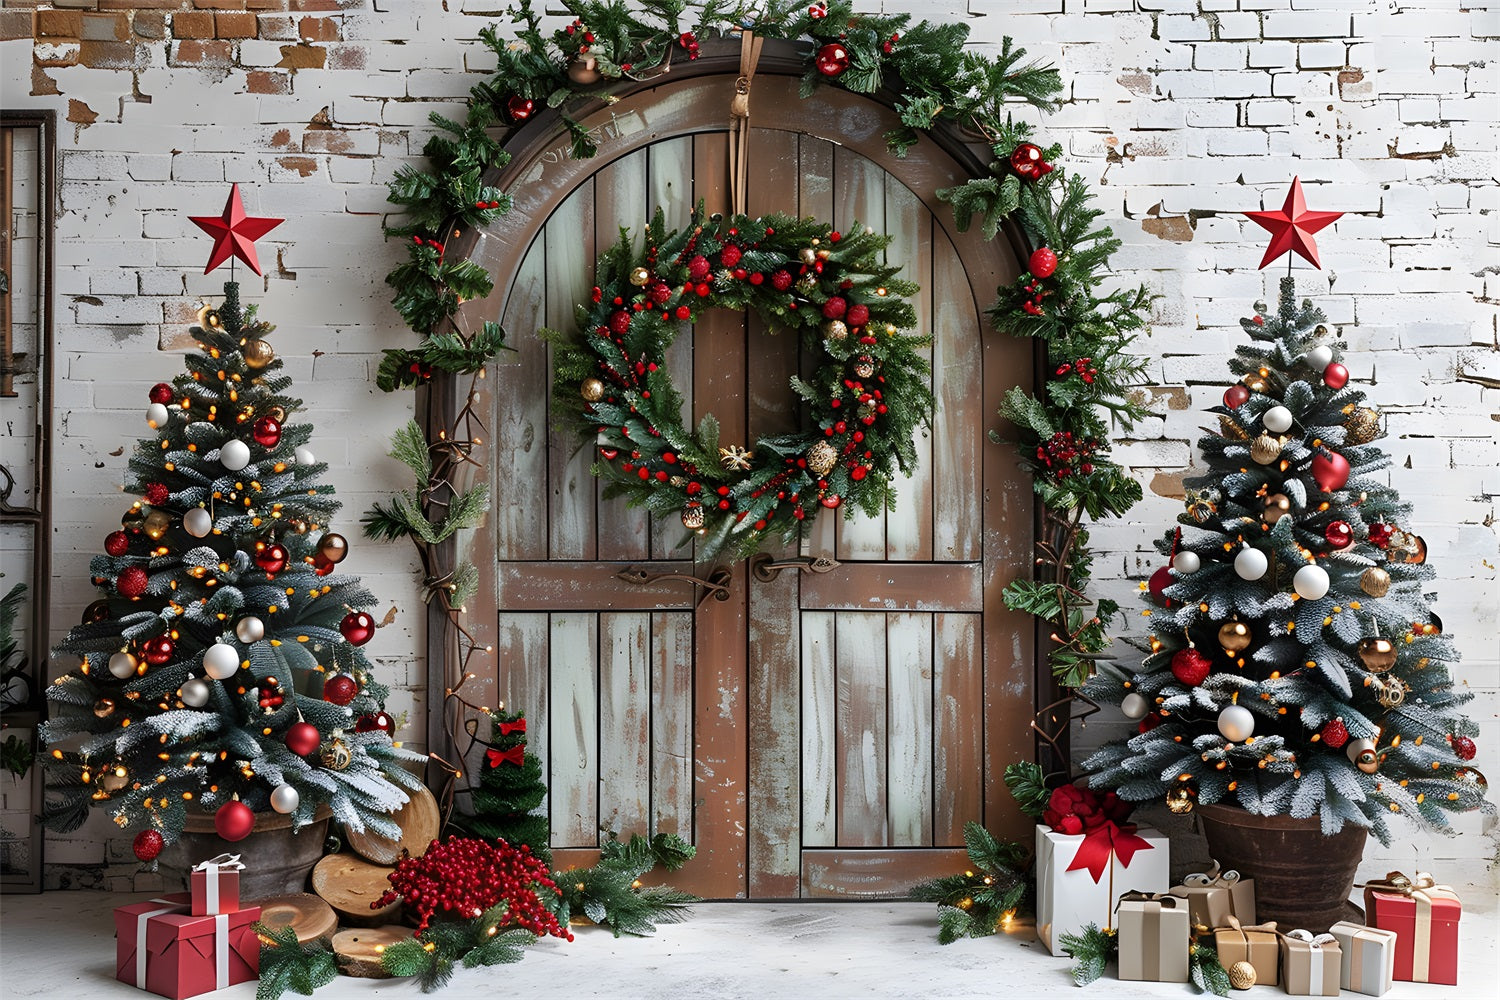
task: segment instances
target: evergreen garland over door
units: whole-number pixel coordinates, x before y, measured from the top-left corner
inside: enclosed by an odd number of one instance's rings
[[[538,328],[572,329],[573,307],[591,293],[595,256],[661,205],[670,228],[685,225],[698,198],[712,211],[728,211],[726,114],[733,81],[715,76],[674,83],[595,115],[601,155],[581,163],[546,153],[511,165],[517,208],[482,239],[473,254],[503,275],[495,301],[473,305],[505,325],[511,347],[489,380],[495,502],[489,523],[470,540],[476,564],[494,568],[474,605],[494,608],[495,697],[528,715],[530,746],[546,763],[553,845],[560,866],[586,862],[605,831],[681,833],[700,850],[673,883],[710,897],[880,896],[962,863],[962,826],[973,818],[1004,834],[1020,832],[1000,779],[1006,762],[1031,756],[1033,645],[1031,620],[1004,610],[999,589],[1030,569],[1033,493],[1006,450],[986,442],[1001,392],[1032,380],[1030,344],[985,330],[981,310],[1017,271],[1008,247],[959,233],[933,191],[966,179],[962,167],[928,142],[903,161],[887,161],[880,136],[895,116],[867,100],[833,90],[799,102],[793,78],[757,77],[748,214],[782,211],[849,227],[856,221],[895,236],[889,253],[922,288],[914,300],[922,331],[931,331],[936,411],[916,475],[901,482],[895,510],[876,519],[823,514],[799,551],[771,550],[775,561],[831,556],[841,565],[826,574],[727,563],[727,601],[678,578],[637,585],[616,576],[624,569],[707,578],[716,564],[695,564],[681,528],[605,499],[572,435],[553,426],[549,353]],[[712,411],[726,446],[797,426],[796,402],[786,380],[798,367],[798,343],[763,329],[755,317],[718,310],[678,337],[668,362],[693,420]]]

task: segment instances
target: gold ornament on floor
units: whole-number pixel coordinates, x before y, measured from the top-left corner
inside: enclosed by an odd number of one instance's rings
[[[630,273],[629,280],[632,285],[639,287],[643,287],[650,281],[650,273],[648,269],[644,267],[636,267]]]
[[[1188,814],[1194,810],[1197,791],[1188,783],[1181,783],[1167,790],[1166,797],[1166,803],[1170,812],[1181,815]]]
[[[335,731],[328,742],[323,745],[321,753],[321,760],[324,767],[337,771],[341,771],[347,768],[352,761],[352,754],[347,744],[343,741],[341,732]]]
[[[1256,984],[1256,971],[1254,965],[1247,961],[1238,961],[1231,965],[1227,972],[1231,987],[1236,990],[1248,990]]]
[[[1396,708],[1403,704],[1406,694],[1406,687],[1404,683],[1395,677],[1384,681],[1377,681],[1376,698],[1382,706],[1388,709]]]
[[[705,522],[705,510],[699,505],[695,504],[684,509],[681,514],[681,520],[684,527],[694,531],[701,530]]]
[[[1267,525],[1275,525],[1281,518],[1290,514],[1292,505],[1290,498],[1283,494],[1278,493],[1265,497],[1262,519]]]
[[[1380,435],[1379,412],[1369,408],[1357,408],[1348,417],[1344,425],[1346,430],[1345,445],[1362,445],[1374,440]]]
[[[1351,739],[1345,746],[1346,757],[1364,774],[1376,774],[1379,767],[1379,760],[1375,750],[1375,742],[1369,738]]]
[[[242,353],[246,364],[249,368],[257,370],[268,366],[275,358],[275,352],[268,342],[258,339],[246,339],[242,345]]]
[[[1218,641],[1227,653],[1237,653],[1248,647],[1251,642],[1251,630],[1244,622],[1232,621],[1221,626],[1218,632]]]
[[[1360,579],[1360,587],[1363,592],[1372,597],[1379,598],[1384,597],[1388,591],[1390,584],[1390,576],[1385,570],[1379,567],[1370,567],[1363,572]]]
[[[726,448],[719,448],[719,455],[721,463],[726,470],[750,470],[754,456],[753,452],[738,445],[732,445]]]
[[[1362,639],[1357,649],[1358,656],[1365,669],[1373,673],[1382,673],[1392,668],[1397,660],[1398,652],[1395,646],[1390,640],[1380,637]]]
[[[584,400],[591,403],[598,402],[604,398],[605,386],[601,379],[595,378],[587,378],[581,383],[580,394]]]
[[[838,455],[837,450],[826,441],[817,441],[809,450],[807,456],[808,467],[814,474],[820,477],[826,476],[835,466]]]
[[[1251,458],[1259,464],[1266,465],[1275,461],[1281,455],[1282,445],[1278,439],[1266,434],[1262,434],[1255,438],[1251,445]]]

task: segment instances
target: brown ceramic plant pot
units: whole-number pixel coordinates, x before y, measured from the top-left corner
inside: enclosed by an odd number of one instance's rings
[[[179,840],[163,849],[160,862],[165,888],[170,891],[187,889],[188,874],[196,864],[225,853],[239,855],[245,866],[240,880],[240,900],[245,902],[304,891],[310,872],[323,855],[332,811],[325,806],[318,810],[312,822],[297,831],[293,830],[291,816],[272,812],[259,813],[249,836],[238,842],[226,841],[215,832],[212,814],[189,813]]]
[[[1243,878],[1254,878],[1257,921],[1275,921],[1282,931],[1300,928],[1321,934],[1339,920],[1360,919],[1359,911],[1349,900],[1367,836],[1366,828],[1348,823],[1333,837],[1322,834],[1319,818],[1297,819],[1286,816],[1259,816],[1238,807],[1215,803],[1198,807],[1212,857],[1225,869],[1236,869]]]

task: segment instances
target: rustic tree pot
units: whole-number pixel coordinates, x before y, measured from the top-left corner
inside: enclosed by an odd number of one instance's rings
[[[1258,922],[1275,921],[1281,931],[1302,928],[1320,934],[1335,922],[1349,919],[1362,920],[1361,912],[1349,899],[1367,837],[1367,828],[1347,823],[1336,835],[1323,835],[1319,818],[1297,819],[1286,816],[1259,816],[1238,807],[1215,804],[1198,806],[1211,855],[1225,869],[1236,869],[1243,878],[1254,878]]]
[[[244,866],[240,882],[240,900],[244,902],[305,891],[310,872],[323,855],[332,811],[325,806],[319,809],[310,823],[294,832],[291,816],[273,812],[259,813],[249,836],[239,841],[227,841],[216,834],[212,814],[189,813],[178,841],[162,849],[160,867],[167,890],[187,888],[189,871],[199,863],[225,853],[239,855]]]

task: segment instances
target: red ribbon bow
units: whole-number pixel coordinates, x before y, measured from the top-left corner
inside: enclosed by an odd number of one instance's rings
[[[1055,831],[1071,835],[1081,834],[1085,837],[1067,871],[1087,869],[1095,883],[1099,882],[1112,857],[1116,855],[1127,868],[1136,851],[1153,848],[1150,843],[1135,834],[1136,824],[1124,822],[1132,807],[1111,792],[1100,795],[1094,791],[1069,784],[1054,789],[1042,819]]]
[[[503,761],[519,767],[524,765],[525,744],[519,744],[506,750],[488,749],[486,753],[489,767],[493,768],[498,767]]]
[[[518,719],[513,722],[501,722],[497,723],[499,733],[502,735],[508,735],[512,733],[526,733],[526,721],[524,717]]]

